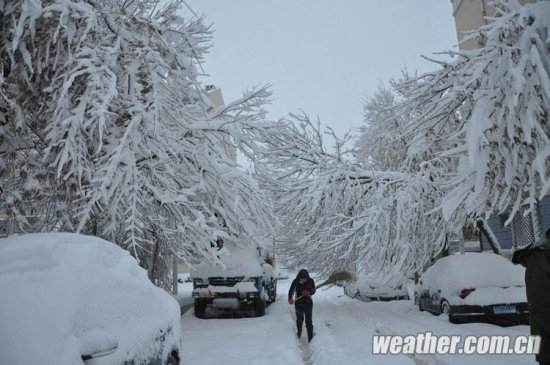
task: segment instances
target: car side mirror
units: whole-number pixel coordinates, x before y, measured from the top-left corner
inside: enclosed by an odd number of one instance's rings
[[[118,342],[114,336],[104,331],[97,330],[87,332],[79,338],[79,348],[82,360],[85,361],[109,355],[115,352],[118,347]]]

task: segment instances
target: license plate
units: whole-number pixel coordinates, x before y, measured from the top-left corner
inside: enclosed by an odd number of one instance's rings
[[[517,313],[515,305],[505,305],[503,306],[494,306],[493,308],[493,312],[496,314]]]

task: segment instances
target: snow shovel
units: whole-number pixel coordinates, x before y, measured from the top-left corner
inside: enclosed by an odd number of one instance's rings
[[[334,271],[329,277],[329,278],[322,283],[316,286],[315,289],[316,290],[324,286],[330,285],[340,281],[348,282],[356,280],[353,274],[349,272],[345,271]],[[294,300],[297,301],[306,296],[302,295],[301,295]]]

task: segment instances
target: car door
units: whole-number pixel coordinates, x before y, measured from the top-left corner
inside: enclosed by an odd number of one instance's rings
[[[429,310],[435,313],[440,313],[441,311],[440,305],[441,291],[440,289],[436,289],[432,288],[430,289],[429,298]]]
[[[429,288],[422,288],[419,293],[419,299],[418,297],[419,302],[422,306],[423,309],[432,312],[439,313],[439,304],[440,291]]]
[[[419,292],[418,293],[418,302],[421,307],[425,310],[431,310],[429,289],[425,288],[420,288]]]

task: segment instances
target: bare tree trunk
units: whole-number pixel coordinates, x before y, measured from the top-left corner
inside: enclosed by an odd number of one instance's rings
[[[156,285],[157,285],[157,274],[159,261],[160,253],[160,244],[158,240],[155,240],[155,244],[151,261],[151,265],[149,273],[149,277],[152,282]]]
[[[15,228],[15,218],[12,216],[14,215],[10,215],[7,221],[7,236],[10,236],[14,234]]]

